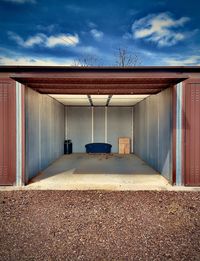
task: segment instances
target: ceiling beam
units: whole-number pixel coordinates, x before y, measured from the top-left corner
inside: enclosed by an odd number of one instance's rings
[[[63,89],[67,88],[72,89],[96,89],[94,88],[101,89],[112,89],[121,88],[140,89],[152,89],[165,88],[169,87],[169,84],[159,84],[161,83],[155,84],[148,83],[144,84],[123,84],[119,83],[111,84],[71,84],[62,83],[58,84],[58,83],[53,84],[51,83],[47,84],[43,83],[41,84],[35,83],[27,84],[27,86],[37,90],[38,88],[43,89],[41,88],[56,89]]]
[[[172,78],[177,78],[175,79],[182,78],[186,79],[190,76],[186,73],[180,72],[159,72],[158,70],[146,72],[126,71],[122,70],[114,71],[109,71],[107,70],[103,72],[101,71],[92,71],[88,72],[83,70],[78,72],[71,72],[66,70],[66,72],[42,72],[42,68],[40,72],[29,72],[11,73],[9,77],[17,79],[24,78],[41,78],[45,79],[49,78],[53,79],[58,78],[65,78],[63,79],[70,78],[140,78]]]
[[[138,90],[130,89],[108,89],[101,90],[95,89],[76,90],[74,89],[35,89],[39,92],[45,94],[80,94],[84,95],[101,94],[109,95],[120,94],[155,94],[161,91],[163,90],[161,89],[143,89],[145,90],[137,89]]]
[[[99,77],[90,77],[86,78],[86,77],[81,78],[75,77],[64,77],[66,78],[60,77],[11,77],[15,80],[25,85],[36,83],[55,84],[60,84],[58,83],[69,84],[73,83],[82,84],[110,84],[119,83],[126,84],[130,83],[141,84],[149,84],[147,83],[156,84],[162,83],[165,84],[176,84],[186,79],[187,78],[171,77],[170,78],[164,77],[113,77],[106,77],[107,75],[106,76],[101,78]]]
[[[87,95],[90,105],[93,106],[93,102],[91,96],[92,95]]]
[[[113,95],[109,95],[107,100],[106,105],[108,107],[111,99]]]

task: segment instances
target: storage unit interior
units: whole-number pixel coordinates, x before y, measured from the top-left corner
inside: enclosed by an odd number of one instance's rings
[[[183,79],[160,77],[145,77],[122,78],[120,74],[115,78],[110,74],[109,85],[102,76],[86,78],[57,78],[45,75],[44,77],[35,78],[18,76],[14,78],[25,85],[26,141],[26,178],[27,182],[35,177],[40,173],[40,179],[65,173],[66,179],[68,174],[100,174],[131,175],[138,174],[149,175],[162,174],[170,183],[172,179],[172,86]],[[108,155],[85,154],[85,144],[96,142],[105,142],[112,145],[112,153]],[[127,155],[119,155],[119,137],[130,138],[131,153]],[[66,139],[72,140],[73,146],[73,154],[64,156],[64,143]]]

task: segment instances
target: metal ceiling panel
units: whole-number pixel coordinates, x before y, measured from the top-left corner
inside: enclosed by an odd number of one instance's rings
[[[50,96],[55,99],[59,101],[61,103],[67,106],[88,106],[90,105],[87,95],[55,95],[51,94]]]
[[[91,95],[91,98],[94,106],[105,106],[107,102],[108,98],[108,95]]]

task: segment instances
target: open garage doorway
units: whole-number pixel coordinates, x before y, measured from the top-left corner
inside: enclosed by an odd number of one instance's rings
[[[45,185],[45,180],[62,187],[72,189],[79,183],[81,189],[83,184],[87,188],[103,188],[115,181],[117,189],[125,183],[127,188],[139,184],[161,184],[161,188],[165,184],[172,183],[172,139],[173,131],[172,108],[172,87],[185,79],[182,74],[179,78],[176,74],[159,73],[153,74],[133,73],[126,69],[78,68],[62,73],[54,73],[20,74],[12,77],[17,81],[25,85],[26,140],[26,183]],[[102,143],[112,145],[111,152],[106,154],[86,154],[85,144]],[[119,138],[129,139],[129,151],[125,154],[119,154]],[[73,141],[73,153],[69,155],[64,155],[64,143],[65,139]]]

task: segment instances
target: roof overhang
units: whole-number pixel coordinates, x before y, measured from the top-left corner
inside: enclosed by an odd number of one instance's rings
[[[90,69],[86,68],[81,69],[79,68],[75,69],[71,69],[63,71],[52,71],[24,73],[22,72],[11,74],[10,77],[24,85],[29,87],[41,93],[46,94],[106,94],[110,95],[115,94],[156,94],[164,89],[190,78],[185,73],[173,71],[168,72],[168,70],[164,71],[154,70],[141,71],[131,68],[119,68],[113,69],[107,68],[94,68]]]

